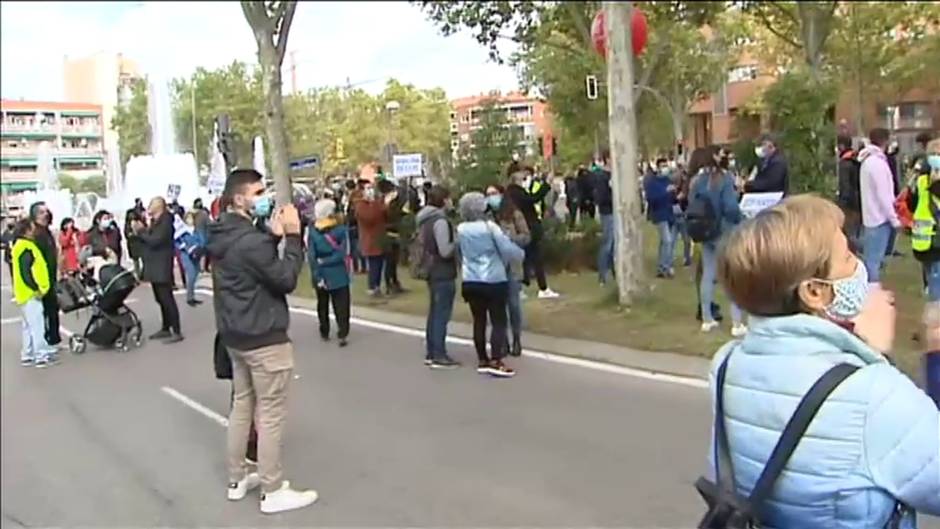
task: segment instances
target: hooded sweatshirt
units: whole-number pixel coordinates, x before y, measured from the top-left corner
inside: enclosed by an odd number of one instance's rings
[[[889,222],[892,227],[899,227],[901,224],[894,206],[895,197],[894,190],[894,179],[888,163],[887,157],[883,150],[876,145],[872,144],[863,149],[859,154],[858,158],[861,163],[859,180],[860,184],[863,223],[865,227],[877,227]]]
[[[453,229],[443,209],[428,204],[418,212],[416,219],[418,231],[430,228],[433,232],[434,247],[426,249],[434,253],[434,260],[430,272],[429,280],[456,280],[456,262],[454,258],[454,253],[456,245]]]
[[[295,290],[304,259],[302,240],[299,235],[284,236],[284,258],[278,258],[277,247],[280,239],[254,226],[249,218],[234,213],[223,213],[219,221],[210,225],[207,248],[213,260],[213,298],[217,328],[223,345],[243,352],[288,342],[289,312],[286,296]]]

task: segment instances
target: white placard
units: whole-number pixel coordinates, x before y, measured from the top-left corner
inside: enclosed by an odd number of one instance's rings
[[[740,204],[740,208],[745,218],[753,218],[761,211],[775,205],[781,201],[783,197],[783,192],[767,192],[763,193],[747,193],[743,195]]]
[[[422,176],[423,160],[422,153],[415,154],[393,155],[393,174],[394,178]]]

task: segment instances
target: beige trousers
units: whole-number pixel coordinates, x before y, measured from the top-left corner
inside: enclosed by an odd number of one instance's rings
[[[245,455],[253,417],[255,421],[258,438],[258,468],[263,492],[272,492],[280,488],[283,481],[281,459],[282,435],[287,413],[287,393],[293,367],[293,348],[290,342],[247,351],[229,349],[233,367],[234,400],[229,419],[227,442],[228,469],[230,482],[239,482],[246,474]]]

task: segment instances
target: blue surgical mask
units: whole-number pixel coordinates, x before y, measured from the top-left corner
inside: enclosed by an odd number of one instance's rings
[[[940,154],[932,154],[927,157],[927,162],[931,169],[937,171],[935,170],[940,170]]]
[[[826,280],[832,287],[834,296],[832,301],[825,311],[830,318],[842,321],[848,321],[858,316],[861,312],[869,292],[869,286],[867,269],[862,262],[858,261],[856,269],[852,276],[837,280]]]
[[[500,209],[503,197],[500,195],[491,195],[486,198],[488,204],[491,209],[495,211]]]
[[[254,199],[252,213],[255,218],[266,218],[270,216],[273,205],[271,195],[262,195]]]

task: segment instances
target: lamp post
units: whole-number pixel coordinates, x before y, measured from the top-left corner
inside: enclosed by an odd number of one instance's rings
[[[192,124],[192,140],[194,161],[196,162],[198,168],[197,132],[196,108],[195,99],[196,81],[195,74],[194,72],[191,82],[191,102]]]
[[[392,143],[394,138],[393,135],[393,128],[392,115],[399,111],[401,104],[397,101],[393,100],[386,103],[385,110],[386,108],[388,122],[387,125],[387,142],[386,147],[387,167],[391,167],[393,160]]]

